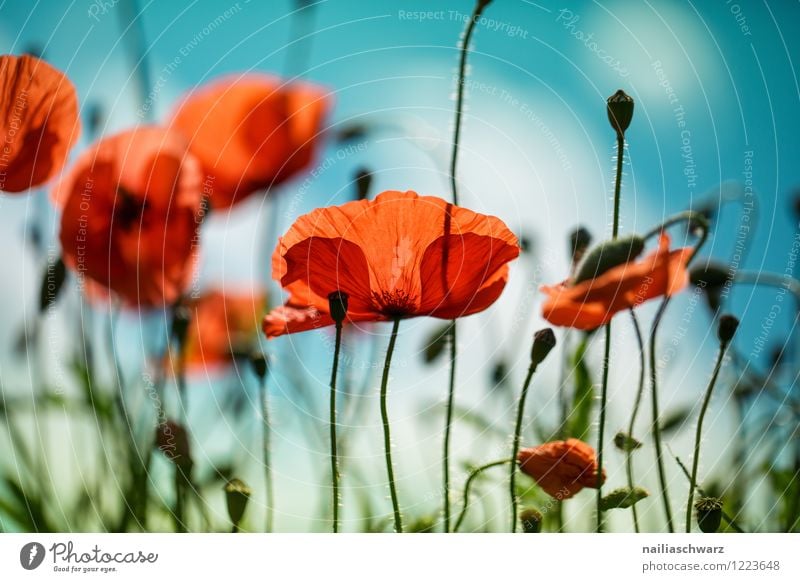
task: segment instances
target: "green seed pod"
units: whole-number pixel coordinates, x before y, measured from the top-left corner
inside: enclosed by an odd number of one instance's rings
[[[696,515],[698,525],[702,532],[707,533],[716,533],[720,528],[722,516],[722,502],[717,498],[709,498],[700,498],[695,504]]]
[[[531,508],[526,508],[520,512],[519,517],[525,533],[541,533],[543,517],[538,510]]]
[[[252,493],[252,490],[244,482],[237,478],[233,478],[224,486],[229,517],[235,528],[238,529],[239,524],[243,516]]]
[[[645,489],[638,487],[631,488],[623,487],[612,491],[601,499],[600,507],[602,511],[618,508],[629,508],[639,501],[649,496],[649,494]]]
[[[577,284],[590,279],[596,278],[614,267],[631,261],[637,257],[644,251],[645,239],[637,235],[603,242],[589,251],[580,263],[572,284]]]

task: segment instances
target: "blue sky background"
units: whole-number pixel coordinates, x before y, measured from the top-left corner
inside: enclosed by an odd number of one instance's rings
[[[800,90],[796,69],[800,54],[800,2],[589,1],[564,3],[494,0],[474,35],[459,173],[463,205],[497,215],[535,241],[536,255],[517,262],[504,297],[488,313],[465,320],[460,334],[462,395],[478,410],[495,410],[485,387],[490,361],[502,355],[515,363],[512,385],[517,386],[526,367],[527,335],[539,326],[537,284],[561,280],[566,274],[566,233],[577,224],[585,224],[599,240],[610,228],[614,143],[605,112],[605,98],[621,87],[636,99],[636,113],[628,135],[628,161],[623,189],[622,232],[642,231],[720,189],[735,192],[750,170],[759,222],[744,269],[785,272],[798,221],[791,204],[792,191],[800,187]],[[222,74],[255,71],[302,76],[328,87],[335,94],[332,128],[366,120],[376,130],[350,148],[330,142],[319,158],[316,177],[289,182],[269,205],[257,198],[226,216],[214,217],[205,235],[201,279],[206,286],[266,280],[265,237],[269,213],[278,213],[281,228],[310,208],[348,200],[353,172],[362,165],[375,171],[374,191],[407,188],[448,198],[447,164],[451,142],[457,47],[471,1],[359,2],[324,0],[303,12],[314,16],[293,37],[293,2],[188,2],[140,1],[132,14],[126,0],[0,2],[0,52],[17,53],[35,45],[75,82],[83,109],[99,104],[105,114],[103,135],[149,121],[165,121],[182,92]],[[405,324],[397,364],[408,368],[394,378],[399,456],[406,465],[407,487],[435,487],[435,454],[418,456],[417,445],[436,450],[439,424],[419,421],[443,397],[446,369],[422,367],[417,351],[436,322],[416,319]],[[716,339],[707,313],[686,295],[672,305],[673,316],[664,327],[663,344],[679,338],[675,364],[664,371],[664,408],[695,402],[710,370]],[[35,297],[39,269],[28,262],[21,235],[39,197],[0,198],[7,276],[0,292],[4,305],[28,305]],[[276,393],[294,403],[290,376],[304,368],[323,400],[329,365],[325,333],[273,341],[270,347],[278,356]],[[637,373],[635,348],[629,331],[620,335],[614,364],[610,432],[625,421]],[[737,344],[748,355],[776,299],[776,291],[746,288],[735,291],[730,308],[744,320]],[[741,222],[736,204],[725,207],[703,254],[730,257]],[[290,459],[300,451],[324,463],[325,448],[302,444],[287,419],[283,455]],[[542,378],[535,406],[554,412],[555,361]],[[768,343],[781,345],[793,321],[788,307],[769,330]],[[721,396],[709,430],[730,435],[730,410]],[[301,491],[312,482],[313,461],[285,474]],[[287,71],[287,50],[309,49],[306,67]],[[212,390],[198,390],[193,399],[216,398],[220,383],[206,380]],[[466,435],[455,456],[468,457],[475,437]],[[9,310],[1,320],[16,329],[19,310]],[[379,451],[366,442],[363,454],[377,463]],[[6,379],[20,371],[3,355]],[[2,337],[3,354],[10,353],[13,332]],[[53,241],[57,227],[52,215],[45,237]],[[129,353],[139,354],[142,343],[137,335]],[[767,357],[758,353],[753,364],[764,367]],[[354,352],[363,352],[364,341],[354,340]],[[208,444],[208,459],[222,455]],[[679,436],[674,447],[689,451]],[[621,467],[620,459],[612,459],[612,471]],[[137,34],[145,51],[135,51]],[[294,500],[299,515],[303,495]]]

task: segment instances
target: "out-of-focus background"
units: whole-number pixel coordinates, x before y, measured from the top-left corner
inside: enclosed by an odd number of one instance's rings
[[[798,79],[800,4],[793,2],[718,1],[713,3],[600,1],[562,3],[494,0],[478,23],[472,44],[458,176],[463,206],[499,216],[532,246],[512,267],[511,280],[500,300],[486,312],[463,320],[459,328],[458,413],[452,457],[459,491],[466,466],[506,455],[513,403],[526,370],[531,333],[540,327],[538,284],[563,280],[568,272],[567,233],[582,224],[599,240],[610,233],[614,138],[606,117],[605,99],[621,87],[637,101],[629,132],[622,201],[622,232],[643,232],[675,212],[713,202],[712,234],[703,252],[744,270],[793,273],[799,217],[793,202],[800,184],[800,85]],[[391,188],[447,197],[458,47],[472,1],[169,2],[117,0],[0,3],[0,53],[35,51],[67,74],[77,87],[85,129],[76,154],[93,139],[136,125],[166,120],[183,92],[222,75],[256,71],[303,77],[327,87],[336,95],[329,133],[361,125],[370,129],[348,141],[330,139],[309,173],[204,224],[199,285],[204,288],[267,284],[271,306],[283,298],[270,279],[268,258],[278,235],[305,211],[351,199],[354,173],[363,167],[373,173],[372,194]],[[270,356],[278,530],[325,530],[328,470],[325,410],[332,344],[329,329],[264,342]],[[74,289],[45,320],[48,348],[43,357],[19,348],[20,334],[36,317],[43,254],[58,255],[56,211],[39,220],[48,195],[45,189],[22,197],[0,197],[0,239],[4,271],[0,294],[0,380],[5,401],[26,396],[37,382],[60,394],[75,391],[67,357],[74,348]],[[403,323],[389,389],[401,500],[409,520],[436,517],[440,500],[440,450],[447,371],[445,357],[428,366],[422,359],[426,340],[442,322],[417,318]],[[189,419],[198,473],[212,477],[219,467],[231,467],[255,489],[249,517],[256,528],[264,507],[257,384],[247,368],[212,370],[189,381]],[[355,409],[345,463],[345,520],[348,530],[362,527],[357,501],[367,499],[378,523],[388,515],[376,393],[388,328],[376,324],[346,338],[344,373]],[[713,364],[717,337],[703,298],[689,290],[673,302],[661,332],[661,407],[668,413],[697,405]],[[56,406],[20,417],[26,433],[48,438],[48,462],[60,501],[48,507],[61,527],[72,528],[69,516],[57,514],[97,469],[82,453],[98,445],[89,420],[78,421]],[[785,345],[795,323],[795,310],[772,289],[736,286],[726,306],[744,321],[736,343],[752,371],[769,371],[773,349]],[[730,391],[737,374],[730,370],[711,405],[701,474],[727,488],[731,479],[731,446],[740,422]],[[628,320],[620,318],[612,356],[608,438],[626,425],[638,379],[638,354]],[[116,340],[131,391],[141,390],[164,315],[125,313]],[[560,363],[554,356],[533,383],[525,444],[535,444],[557,424]],[[507,523],[502,481],[487,479],[472,527],[499,530]],[[655,494],[657,485],[646,411],[639,420],[645,446],[635,461],[642,483]],[[584,492],[566,505],[567,529],[589,529],[594,493]],[[688,461],[696,413],[667,436],[671,449]],[[749,516],[770,513],[775,505],[763,491],[764,475],[750,482]],[[608,449],[608,487],[625,485],[622,453]],[[221,485],[209,485],[208,501],[213,524],[226,520]],[[760,434],[751,434],[755,465],[768,450],[774,462],[792,465],[780,447],[764,449]],[[785,424],[784,412],[755,398],[747,422],[763,415]],[[644,522],[660,528],[660,504],[655,495],[641,504]],[[156,467],[153,487],[169,500],[167,461]],[[687,481],[669,457],[669,480],[682,499]],[[589,357],[594,382],[599,382],[601,342],[593,340]],[[109,309],[97,308],[92,331],[102,339]],[[609,516],[610,529],[630,529],[628,512]],[[0,463],[5,474],[17,475],[16,457],[3,453]],[[675,229],[675,244],[693,244],[687,232]],[[494,371],[502,361],[510,372],[498,385]],[[645,306],[641,318],[649,325],[655,306]],[[8,450],[6,434],[0,430],[0,450]],[[116,489],[112,474],[104,485]]]

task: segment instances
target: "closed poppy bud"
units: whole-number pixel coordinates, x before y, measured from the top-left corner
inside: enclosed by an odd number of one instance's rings
[[[722,502],[716,498],[701,498],[695,504],[698,525],[701,531],[705,533],[716,533],[721,525],[722,513]]]
[[[582,261],[578,269],[573,282],[576,284],[599,276],[614,267],[631,261],[637,257],[644,251],[645,239],[636,235],[603,242],[588,253]]]
[[[330,313],[331,317],[335,323],[340,324],[345,320],[347,314],[348,304],[348,294],[340,291],[335,291],[328,295]]]
[[[739,320],[734,316],[729,314],[725,314],[720,317],[718,331],[718,335],[720,342],[724,345],[728,344],[732,339],[739,325]]]
[[[237,478],[233,478],[226,484],[225,489],[228,513],[231,521],[234,525],[234,529],[238,529],[239,524],[243,516],[252,493],[252,490],[244,482]]]
[[[357,193],[356,200],[364,200],[368,198],[370,188],[372,181],[372,174],[365,168],[361,168],[355,173],[356,195]]]
[[[620,450],[624,452],[630,452],[639,448],[642,447],[642,443],[637,439],[627,433],[620,431],[615,435],[614,440],[615,446]]]
[[[707,261],[692,267],[689,271],[690,282],[704,291],[709,308],[712,312],[716,312],[720,308],[723,290],[731,284],[732,276],[730,267],[722,263],[714,261]]]
[[[539,365],[556,345],[556,338],[552,328],[546,328],[536,332],[534,335],[534,339],[531,354],[531,365],[535,367]]]
[[[40,311],[43,311],[55,302],[66,278],[66,268],[63,260],[59,257],[55,262],[49,263],[42,281],[42,285],[40,291]]]
[[[649,494],[645,489],[638,487],[631,488],[627,487],[622,487],[612,491],[601,499],[600,508],[603,511],[619,508],[629,508],[639,501],[649,496]]]
[[[585,228],[581,226],[577,226],[569,235],[569,250],[573,264],[576,264],[580,262],[592,241],[592,237],[589,231]]]
[[[260,350],[255,350],[250,355],[250,362],[256,375],[263,380],[266,376],[268,369],[268,363],[265,354]]]
[[[621,89],[607,99],[607,108],[608,118],[613,129],[617,132],[618,136],[624,135],[632,120],[634,109],[634,100]]]
[[[540,533],[542,528],[543,515],[537,510],[532,508],[528,508],[521,511],[519,517],[523,527],[523,531],[526,533]]]

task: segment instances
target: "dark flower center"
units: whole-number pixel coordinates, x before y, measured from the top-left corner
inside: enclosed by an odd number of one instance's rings
[[[115,211],[115,222],[124,230],[129,230],[135,223],[140,222],[148,206],[147,201],[139,199],[122,187],[117,188],[118,199]]]
[[[401,289],[390,291],[372,292],[373,300],[377,306],[377,310],[381,312],[382,314],[393,318],[411,315],[415,312],[416,306],[416,297]]]

